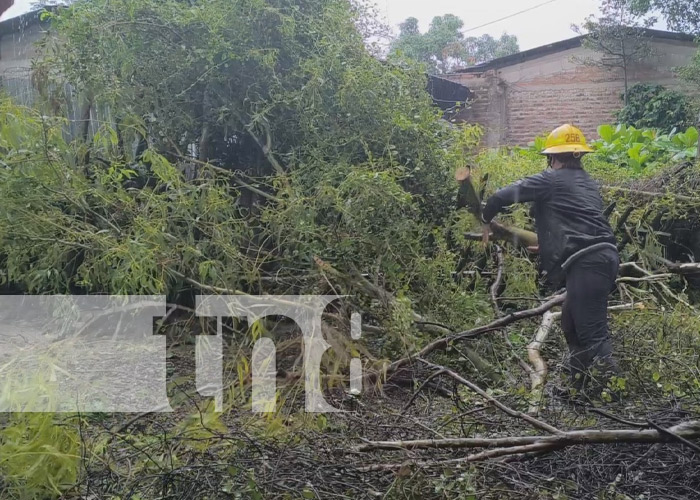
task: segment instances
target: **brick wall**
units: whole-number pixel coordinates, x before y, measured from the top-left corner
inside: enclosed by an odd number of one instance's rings
[[[456,118],[457,120],[482,125],[485,131],[484,144],[501,144],[508,134],[506,99],[507,86],[493,71],[468,79],[468,83],[459,81],[474,93],[475,97],[469,104],[467,108],[459,113]]]
[[[597,126],[614,121],[614,114],[622,105],[621,95],[624,89],[623,72],[619,69],[610,70],[583,65],[582,61],[598,55],[580,47],[576,47],[508,66],[479,73],[460,73],[446,77],[469,87],[477,96],[470,108],[459,114],[458,118],[467,122],[481,124],[486,129],[484,144],[488,147],[507,145],[525,145],[537,136],[550,131],[563,123],[572,123],[580,127],[588,139],[596,139]],[[629,69],[630,85],[638,82],[657,83],[686,92],[694,91],[676,78],[673,68],[688,63],[697,49],[693,43],[668,40],[654,41],[655,56]]]
[[[574,71],[551,75],[547,78],[538,78],[531,81],[509,84],[507,95],[507,113],[508,133],[506,139],[507,144],[525,145],[538,135],[545,134],[564,123],[571,123],[582,129],[587,138],[597,138],[597,127],[601,124],[615,121],[614,114],[622,105],[621,95],[624,91],[623,77],[615,72],[582,66]]]
[[[507,144],[525,145],[538,135],[546,134],[563,123],[571,123],[582,129],[587,139],[596,137],[596,130],[600,124],[614,121],[614,110],[620,106],[620,89],[616,88],[606,89],[557,89],[548,91],[536,90],[511,90],[508,95],[509,104]]]

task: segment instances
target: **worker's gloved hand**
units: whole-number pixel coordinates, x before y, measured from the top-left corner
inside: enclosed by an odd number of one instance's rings
[[[468,167],[462,167],[458,169],[455,173],[455,180],[460,184],[461,184],[469,179],[471,174],[471,168],[467,166]]]

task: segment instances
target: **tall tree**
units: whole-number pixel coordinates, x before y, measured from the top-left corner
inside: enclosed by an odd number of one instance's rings
[[[446,15],[435,17],[426,33],[420,33],[418,25],[418,19],[412,17],[407,19],[400,26],[399,36],[392,42],[390,49],[391,55],[425,63],[431,72],[438,73],[443,73],[520,51],[516,36],[505,34],[498,39],[489,35],[465,38],[461,30],[465,23],[459,18],[451,14]]]
[[[653,52],[644,29],[651,27],[656,21],[645,9],[640,6],[637,0],[603,0],[599,17],[592,15],[582,25],[573,27],[577,32],[588,35],[583,40],[584,47],[599,53],[600,57],[588,58],[580,58],[579,61],[587,65],[622,71],[624,79],[624,103],[628,104],[629,74],[631,65],[649,56]]]

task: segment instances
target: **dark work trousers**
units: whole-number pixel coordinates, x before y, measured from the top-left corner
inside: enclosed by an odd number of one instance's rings
[[[614,289],[619,267],[619,256],[615,250],[606,248],[583,255],[571,264],[566,273],[566,286],[567,294],[562,310],[562,328],[567,341],[570,353],[570,365],[573,387],[580,390],[586,386],[591,377],[598,379],[597,375],[603,376],[600,381],[618,373],[617,363],[612,355],[612,347],[608,326],[608,295]]]

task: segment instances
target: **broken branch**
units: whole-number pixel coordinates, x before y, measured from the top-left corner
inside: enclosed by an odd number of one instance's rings
[[[534,415],[539,414],[540,406],[545,380],[548,372],[547,365],[541,356],[540,350],[546,340],[554,325],[555,319],[561,316],[561,313],[553,313],[549,311],[544,314],[540,327],[539,326],[534,339],[527,347],[528,357],[534,369],[530,371],[531,389],[529,414]]]
[[[387,369],[388,373],[393,372],[417,358],[423,358],[437,350],[444,350],[453,342],[474,338],[489,332],[499,330],[508,325],[521,320],[539,316],[550,310],[558,305],[562,304],[567,294],[563,293],[553,297],[546,302],[534,308],[513,313],[498,319],[488,324],[458,333],[446,336],[430,343],[414,355],[398,360],[391,364]]]
[[[505,405],[473,383],[465,379],[455,372],[446,367],[434,364],[420,358],[416,359],[428,367],[440,372],[451,377],[457,382],[465,386],[491,403],[505,413],[513,417],[519,418],[527,422],[536,428],[554,434],[560,434],[562,431],[540,420],[511,408]]]
[[[376,450],[392,450],[403,449],[407,450],[426,449],[492,448],[507,448],[511,454],[523,452],[514,450],[526,445],[539,444],[549,447],[565,447],[583,444],[645,443],[673,442],[677,436],[685,440],[700,438],[700,421],[689,421],[663,430],[654,429],[638,430],[625,429],[619,430],[600,430],[596,429],[568,431],[553,435],[539,436],[527,436],[496,438],[457,438],[438,440],[386,441],[368,442],[358,447],[358,451],[364,452]],[[672,432],[675,436],[667,434]]]
[[[670,197],[680,201],[695,203],[698,203],[698,198],[676,194],[668,192],[664,193],[658,192],[642,191],[616,186],[603,185],[602,189],[606,191],[616,192],[616,191],[629,194],[636,195],[647,198],[661,198]]]

